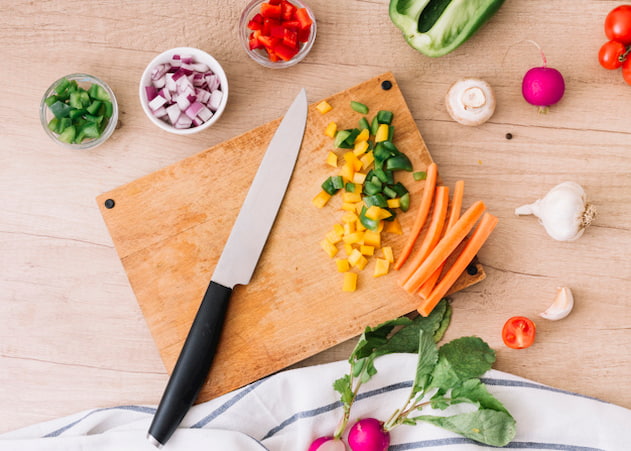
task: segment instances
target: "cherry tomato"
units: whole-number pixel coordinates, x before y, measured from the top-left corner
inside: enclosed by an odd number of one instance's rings
[[[515,349],[521,349],[526,348],[532,345],[535,339],[536,327],[533,321],[528,318],[521,316],[516,316],[507,320],[502,329],[502,338],[506,346]]]
[[[627,59],[623,62],[622,67],[622,75],[625,81],[630,85],[631,85],[631,58],[627,57]]]
[[[598,56],[600,65],[606,69],[612,70],[618,68],[622,65],[621,56],[626,53],[626,49],[625,45],[617,41],[608,41],[600,48]]]
[[[604,24],[605,34],[611,40],[620,42],[623,44],[627,45],[631,44],[631,5],[620,5],[612,10],[606,17]]]

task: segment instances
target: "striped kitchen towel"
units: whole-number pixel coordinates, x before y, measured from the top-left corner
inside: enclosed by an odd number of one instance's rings
[[[194,406],[163,450],[272,451],[306,451],[313,438],[332,434],[342,415],[337,393],[332,388],[332,382],[348,371],[347,361],[283,371],[213,400]],[[531,450],[604,451],[631,451],[631,410],[582,395],[557,389],[495,370],[491,370],[482,377],[490,392],[502,402],[517,420],[516,438],[505,448]],[[72,451],[76,450],[115,451],[156,450],[144,439],[156,407],[150,406],[123,405],[115,407],[94,409],[0,435],[0,451]],[[378,374],[363,387],[352,411],[352,418],[371,417],[386,420],[408,395],[416,365],[416,354],[392,354],[376,359]],[[415,450],[474,451],[496,448],[482,445],[432,425],[423,423],[416,426],[402,425],[391,432],[391,451]]]

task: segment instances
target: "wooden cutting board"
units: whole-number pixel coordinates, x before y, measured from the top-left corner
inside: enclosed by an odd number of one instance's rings
[[[416,171],[425,170],[431,158],[392,73],[386,73],[326,99],[334,109],[323,115],[310,104],[306,131],[297,164],[277,219],[250,284],[235,287],[220,344],[210,375],[197,401],[202,402],[275,372],[359,334],[364,328],[415,311],[418,299],[396,286],[396,273],[374,279],[371,264],[359,275],[359,289],[352,293],[342,292],[342,278],[333,262],[318,245],[323,237],[340,218],[339,201],[319,210],[310,203],[323,180],[335,171],[323,161],[333,141],[322,133],[329,121],[336,121],[339,128],[356,127],[361,115],[350,109],[351,99],[370,106],[369,120],[380,109],[393,111],[396,145],[411,158]],[[279,119],[99,196],[97,201],[129,280],[166,367],[171,372],[229,233],[269,141],[279,123]],[[398,177],[412,193],[411,211],[399,216],[404,232],[409,231],[424,183],[405,173]],[[454,289],[460,289],[485,278],[480,265],[475,276],[463,275]],[[404,235],[387,234],[383,240],[397,252],[403,245]],[[382,89],[382,81],[390,81],[392,88]]]

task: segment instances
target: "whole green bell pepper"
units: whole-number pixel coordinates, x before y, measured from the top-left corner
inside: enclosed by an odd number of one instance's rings
[[[473,35],[500,7],[505,0],[390,0],[389,14],[392,21],[402,32],[408,44],[420,52],[431,57],[439,57],[451,52]]]

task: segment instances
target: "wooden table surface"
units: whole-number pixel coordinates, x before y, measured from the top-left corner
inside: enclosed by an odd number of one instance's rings
[[[605,16],[619,1],[509,0],[477,35],[451,54],[432,60],[409,47],[389,19],[387,0],[341,1],[309,0],[318,20],[318,38],[308,58],[293,68],[275,71],[259,66],[246,56],[237,38],[237,25],[245,0],[190,1],[186,7],[167,1],[17,1],[4,4],[0,30],[2,62],[0,73],[0,433],[90,408],[128,404],[157,404],[168,377],[95,202],[96,196],[281,116],[299,89],[305,87],[312,102],[392,70],[445,183],[466,180],[466,203],[482,198],[501,222],[479,256],[488,276],[485,281],[453,296],[454,316],[446,339],[476,333],[497,350],[496,368],[557,387],[631,407],[631,90],[618,73],[599,67],[596,53],[605,39],[602,24]],[[199,47],[214,55],[224,67],[231,83],[228,110],[210,130],[191,136],[175,136],[157,129],[143,114],[136,94],[143,67],[160,51],[182,45]],[[121,126],[109,141],[92,151],[68,151],[51,142],[39,124],[38,109],[42,94],[53,80],[73,72],[88,72],[108,81],[119,99]],[[515,217],[514,208],[544,195],[554,184],[570,180],[582,184],[600,214],[591,228],[575,243],[560,243],[549,238],[534,217]],[[468,75],[483,78],[495,88],[498,109],[488,124],[467,128],[450,120],[442,100],[450,84]],[[521,78],[527,69],[540,64],[539,52],[526,39],[536,40],[544,49],[550,65],[564,73],[567,89],[564,99],[544,116],[521,98]],[[504,321],[516,314],[536,318],[538,337],[534,347],[519,351],[505,348],[499,334]],[[558,285],[572,288],[577,304],[569,317],[554,323],[536,317],[551,302]],[[354,340],[318,354],[299,365],[346,359]]]

